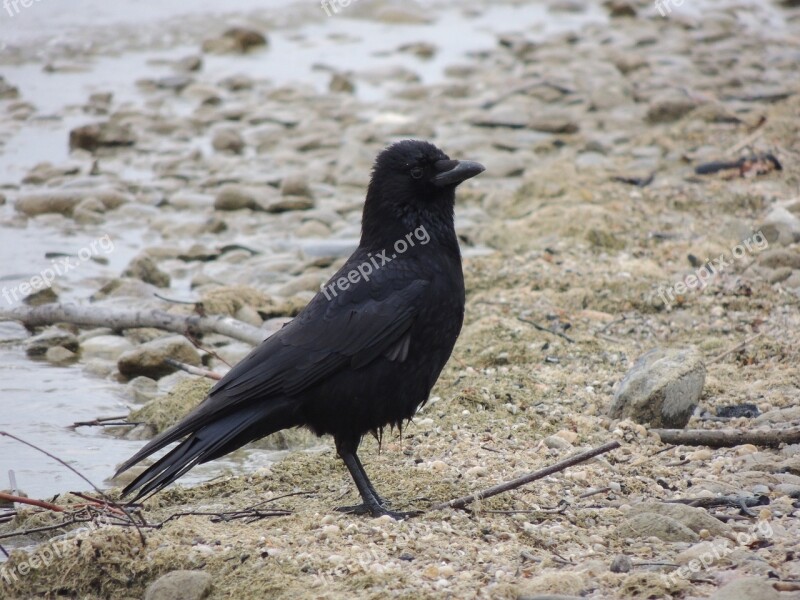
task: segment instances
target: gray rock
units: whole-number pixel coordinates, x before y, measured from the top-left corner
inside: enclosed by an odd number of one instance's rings
[[[773,586],[771,581],[765,578],[753,577],[747,577],[735,580],[720,588],[713,594],[709,598],[709,600],[780,600],[782,596]]]
[[[55,346],[48,349],[45,354],[45,359],[49,362],[56,365],[60,365],[71,362],[77,359],[77,354],[61,346]]]
[[[125,338],[115,335],[102,335],[87,339],[81,344],[82,356],[85,358],[96,358],[106,360],[117,361],[120,356],[133,348],[133,344]]]
[[[787,407],[787,408],[771,410],[760,415],[754,421],[755,425],[771,424],[784,423],[788,423],[796,420],[800,420],[800,406]]]
[[[153,379],[143,376],[138,376],[128,382],[127,387],[127,392],[134,402],[139,403],[145,403],[154,400],[159,394],[158,383]]]
[[[193,345],[182,336],[170,336],[151,341],[121,355],[118,360],[117,365],[121,374],[128,377],[145,376],[156,379],[175,371],[175,368],[165,363],[165,358],[171,358],[177,361],[195,366],[200,366],[201,362],[199,354]]]
[[[760,230],[766,238],[770,244],[787,245],[800,241],[800,219],[785,208],[780,206],[777,206],[772,208],[765,218],[760,228]]]
[[[285,197],[288,196],[296,196],[308,198],[313,198],[313,193],[309,185],[306,177],[297,173],[296,175],[291,175],[283,179],[281,183],[281,195]]]
[[[164,575],[148,586],[143,600],[201,600],[209,596],[213,588],[212,577],[207,573],[201,571],[177,570]]]
[[[617,535],[623,538],[642,538],[655,537],[668,542],[695,542],[699,540],[699,536],[693,531],[678,521],[668,516],[651,513],[641,513],[630,516],[617,527]]]
[[[46,191],[40,191],[20,196],[15,203],[15,209],[28,216],[33,216],[50,213],[54,213],[71,216],[80,203],[90,197],[100,201],[106,210],[114,209],[131,200],[129,195],[110,188],[108,189],[69,189]]]
[[[682,428],[687,424],[700,398],[705,381],[706,372],[701,353],[696,348],[680,349],[654,348],[640,357],[618,386],[609,413],[612,418],[622,419],[629,418],[639,423],[651,425],[655,427]]]
[[[698,106],[698,102],[681,93],[677,93],[673,92],[656,98],[652,100],[648,107],[646,118],[647,122],[652,124],[669,123],[676,121],[689,113]]]
[[[257,48],[266,47],[269,41],[265,35],[255,30],[243,27],[233,27],[224,32],[220,37],[207,40],[204,42],[202,48],[204,52],[220,54],[235,53],[246,53]]]
[[[144,255],[133,259],[122,273],[122,277],[129,277],[134,278],[161,288],[168,288],[170,285],[170,276],[159,269],[151,257]]]
[[[240,154],[244,150],[245,142],[240,133],[236,130],[229,127],[218,129],[213,135],[212,140],[212,147],[219,152],[226,152],[236,154]]]
[[[32,357],[45,355],[49,349],[56,347],[62,347],[72,352],[77,352],[79,346],[79,342],[76,336],[69,332],[61,329],[54,328],[45,331],[29,339],[26,345],[26,351],[27,355]]]
[[[609,568],[611,572],[616,573],[626,573],[631,571],[633,567],[631,559],[627,555],[623,554],[619,554],[614,557],[611,563]]]
[[[255,209],[259,206],[254,191],[248,188],[239,185],[232,184],[221,187],[217,195],[214,202],[214,208],[217,210],[231,211],[245,209]]]
[[[93,152],[100,148],[109,147],[131,146],[135,144],[136,138],[130,126],[116,121],[108,121],[86,125],[70,130],[69,145],[71,149],[81,149]]]
[[[334,73],[329,83],[329,91],[333,93],[346,93],[351,94],[355,92],[356,87],[350,76],[342,73]]]
[[[633,506],[627,515],[647,514],[651,515],[656,514],[674,519],[692,531],[698,533],[702,530],[706,530],[716,537],[733,537],[733,531],[728,525],[711,516],[703,509],[677,503],[666,503],[648,502]]]

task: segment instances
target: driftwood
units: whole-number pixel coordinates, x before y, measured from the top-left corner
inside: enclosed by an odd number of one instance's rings
[[[227,316],[208,317],[197,315],[176,315],[157,310],[136,310],[114,309],[89,305],[65,304],[52,303],[33,307],[29,306],[21,306],[8,309],[0,309],[0,321],[18,321],[28,327],[40,326],[63,322],[86,327],[107,327],[116,330],[147,327],[183,334],[216,333],[257,346],[267,337],[269,332]]]
[[[757,446],[776,447],[782,444],[791,444],[800,443],[800,426],[785,429],[739,430],[731,429],[703,430],[657,429],[651,430],[658,435],[663,443],[679,445],[702,446],[721,448],[749,444]]]
[[[487,498],[515,489],[539,479],[543,478],[620,447],[620,442],[612,441],[596,448],[580,453],[540,470],[529,473],[513,480],[502,483],[477,493],[434,505],[428,510],[435,511],[450,508],[463,508],[467,505],[479,500]]]

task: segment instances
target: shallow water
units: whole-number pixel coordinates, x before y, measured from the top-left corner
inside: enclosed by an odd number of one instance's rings
[[[437,23],[424,25],[392,25],[348,18],[346,12],[333,18],[319,18],[281,30],[270,31],[270,49],[247,56],[204,56],[203,74],[213,73],[215,81],[239,72],[276,83],[304,82],[324,91],[330,75],[317,67],[324,64],[341,72],[399,65],[414,69],[426,84],[442,80],[446,66],[462,62],[468,53],[495,46],[497,32],[520,31],[543,36],[577,28],[586,23],[604,21],[604,13],[596,6],[581,14],[549,14],[543,4],[511,5],[487,5],[476,13],[464,11],[461,4],[454,3],[438,13]],[[80,365],[56,367],[26,358],[21,341],[25,331],[14,325],[0,323],[0,405],[0,430],[7,430],[49,450],[81,471],[96,484],[102,487],[115,466],[143,444],[104,435],[100,428],[68,429],[73,422],[126,413],[121,384],[85,375]],[[154,61],[199,53],[196,46],[174,45],[164,50],[133,51],[91,58],[84,71],[45,73],[40,62],[2,67],[1,74],[19,88],[23,99],[35,103],[38,116],[7,135],[0,149],[0,183],[16,186],[31,167],[45,160],[59,165],[69,159],[68,132],[74,127],[97,119],[76,110],[92,92],[113,91],[116,105],[122,102],[141,107],[145,100],[135,81],[169,74],[169,70],[154,65]],[[0,14],[0,44],[24,45],[43,38],[50,45],[78,36],[89,43],[92,28],[140,25],[178,18],[184,13],[207,14],[288,9],[296,4],[272,0],[238,0],[223,4],[207,1],[188,3],[143,0],[135,3],[88,0],[66,3],[53,0],[40,0],[12,18]],[[37,218],[23,228],[0,225],[0,286],[14,287],[49,265],[45,252],[75,253],[100,235],[94,229]],[[0,489],[8,487],[8,469],[14,469],[18,486],[33,497],[46,497],[70,490],[86,490],[86,484],[59,464],[8,439],[0,438]],[[119,273],[144,245],[145,226],[120,229],[109,224],[115,247],[106,266],[89,260],[59,281],[65,300],[79,300],[94,292],[93,277]],[[225,471],[270,461],[274,454],[256,452],[196,469],[182,481],[190,483]],[[435,42],[440,51],[428,62],[395,51],[399,45],[422,41]],[[390,94],[392,85],[358,85],[362,100],[375,100]],[[120,172],[127,179],[147,180],[150,172]],[[13,220],[12,206],[0,207],[1,222]],[[190,110],[177,100],[170,108],[175,111]]]

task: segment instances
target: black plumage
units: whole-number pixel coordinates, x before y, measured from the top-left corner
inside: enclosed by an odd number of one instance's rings
[[[137,492],[136,499],[161,490],[196,465],[218,458],[250,442],[285,428],[306,426],[319,435],[333,435],[337,451],[352,475],[364,503],[352,511],[402,517],[406,514],[392,512],[373,488],[355,452],[366,432],[380,434],[385,426],[401,426],[424,403],[452,351],[463,322],[465,295],[459,246],[454,227],[455,188],[461,182],[485,170],[479,163],[452,160],[429,142],[406,140],[386,148],[375,161],[363,211],[361,239],[357,250],[296,318],[263,342],[219,381],[202,403],[177,424],[157,437],[119,468],[118,474],[173,442],[181,442],[128,485],[123,493]]]

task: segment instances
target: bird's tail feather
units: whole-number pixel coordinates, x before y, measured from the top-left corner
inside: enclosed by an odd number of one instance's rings
[[[180,444],[144,471],[122,491],[123,497],[136,490],[133,502],[161,490],[197,465],[217,458],[240,447],[253,440],[294,425],[291,419],[287,404],[274,404],[266,415],[263,406],[258,405],[237,410],[199,427],[194,431],[182,431],[189,434]],[[180,429],[183,422],[153,440],[131,459],[121,466],[118,474],[175,440],[175,435]]]

